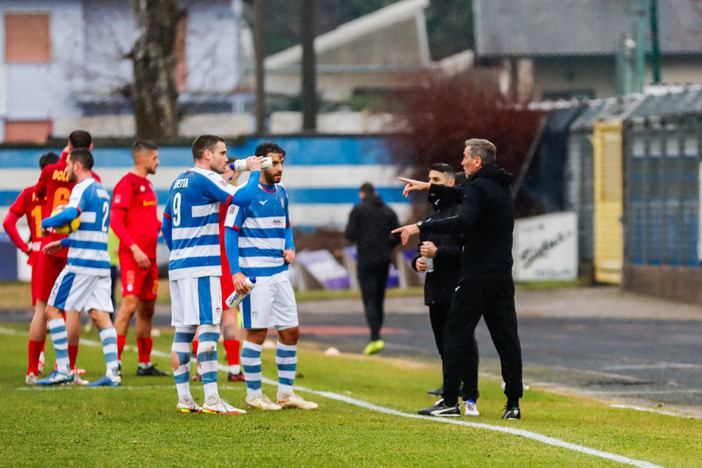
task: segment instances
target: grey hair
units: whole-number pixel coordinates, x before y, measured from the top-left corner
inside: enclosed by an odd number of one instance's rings
[[[476,158],[480,157],[483,165],[492,164],[496,163],[496,148],[493,143],[485,139],[472,138],[465,141],[465,146],[470,148],[470,153],[471,157]]]

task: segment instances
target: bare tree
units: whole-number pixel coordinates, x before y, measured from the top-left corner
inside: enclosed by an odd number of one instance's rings
[[[132,59],[134,80],[131,87],[130,94],[134,111],[137,138],[162,139],[169,139],[177,137],[179,116],[178,95],[175,79],[176,58],[174,54],[174,46],[178,20],[186,13],[177,7],[175,0],[132,0],[135,23],[136,38],[130,57]]]

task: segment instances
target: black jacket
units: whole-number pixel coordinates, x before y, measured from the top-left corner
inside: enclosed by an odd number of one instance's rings
[[[399,227],[398,218],[394,211],[384,203],[381,197],[376,193],[365,197],[360,204],[353,206],[345,232],[346,239],[357,243],[358,261],[359,265],[369,266],[376,265],[389,265],[391,251],[399,242],[399,236],[391,234],[391,231]]]
[[[438,247],[434,261],[434,271],[426,274],[424,290],[425,305],[433,305],[437,303],[449,302],[459,279],[461,270],[461,253],[463,237],[462,233],[434,233],[420,232],[420,241],[415,255],[412,261],[412,268],[416,270],[416,260],[421,257],[419,248],[423,241],[431,241]],[[452,217],[458,214],[460,207],[460,203],[453,200],[448,196],[434,200],[432,211],[423,218],[424,222]],[[436,198],[435,192],[429,192],[430,201]]]
[[[489,273],[498,273],[511,275],[513,261],[512,252],[514,221],[514,210],[510,186],[513,176],[496,165],[492,164],[483,167],[471,177],[465,189],[431,185],[431,190],[441,196],[459,197],[462,191],[462,204],[457,216],[440,220],[426,221],[420,228],[420,232],[455,233],[464,233],[462,260],[461,277],[466,278],[476,274]]]

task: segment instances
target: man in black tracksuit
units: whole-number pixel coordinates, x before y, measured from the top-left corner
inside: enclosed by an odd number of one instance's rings
[[[462,233],[426,233],[422,232],[415,256],[412,260],[412,268],[419,272],[426,272],[424,291],[424,300],[429,309],[430,320],[438,351],[443,359],[444,330],[451,302],[451,298],[458,281],[461,270],[461,264],[460,260],[463,237]],[[428,201],[433,205],[431,210],[423,219],[424,223],[433,220],[445,219],[457,215],[460,208],[460,201],[453,200],[450,196],[439,196],[437,190],[428,192]],[[455,171],[452,166],[444,163],[430,165],[429,182],[435,185],[453,187],[455,182]],[[443,387],[428,393],[441,396],[443,392]],[[427,268],[427,259],[433,263],[433,268]],[[477,354],[477,346],[472,339],[473,345]]]
[[[371,183],[364,183],[360,188],[359,196],[361,200],[360,204],[353,206],[345,232],[346,239],[357,243],[357,273],[362,295],[365,314],[370,330],[370,341],[364,350],[363,354],[375,354],[384,348],[384,343],[381,338],[380,331],[383,321],[383,306],[392,250],[399,242],[399,236],[390,233],[399,226],[397,215],[390,207],[386,205]]]
[[[484,318],[500,358],[507,402],[502,419],[521,419],[519,400],[522,396],[522,360],[514,301],[514,285],[511,273],[514,218],[513,202],[510,187],[512,176],[495,164],[496,149],[490,141],[470,138],[466,143],[462,164],[469,180],[464,192],[460,214],[451,218],[421,222],[400,228],[395,232],[401,232],[403,244],[407,242],[410,235],[421,232],[462,232],[465,236],[463,245],[461,277],[453,295],[444,335],[444,357],[443,361],[444,389],[443,398],[435,406],[420,411],[437,416],[460,416],[460,409],[458,405],[459,387],[463,380],[464,396],[477,398],[478,357],[470,352],[470,341],[480,317]],[[407,182],[405,193],[420,189],[432,189],[436,188],[424,182],[401,179]]]

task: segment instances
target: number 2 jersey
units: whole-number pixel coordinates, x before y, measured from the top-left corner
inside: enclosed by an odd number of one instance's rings
[[[96,276],[110,276],[110,261],[107,246],[111,200],[110,193],[98,182],[94,178],[90,177],[76,184],[71,192],[68,207],[76,207],[80,214],[80,227],[68,236],[69,242],[66,270],[78,273]]]
[[[48,218],[56,207],[60,205],[67,204],[73,188],[76,184],[75,182],[69,182],[66,170],[66,160],[69,153],[63,152],[61,158],[58,162],[46,166],[42,171],[38,182],[35,189],[36,197],[41,200],[45,200],[42,216],[43,219]],[[42,247],[48,243],[57,240],[61,240],[67,236],[53,232],[41,239]],[[66,250],[63,249],[56,254],[57,257],[66,257]],[[100,178],[93,172],[93,177],[100,183]]]

